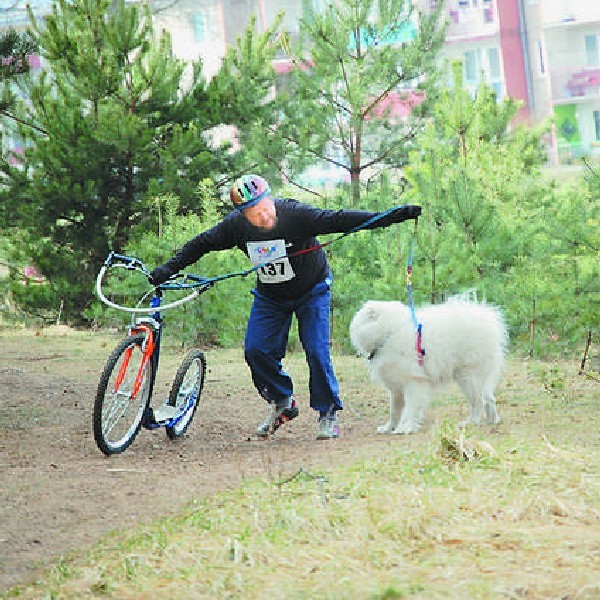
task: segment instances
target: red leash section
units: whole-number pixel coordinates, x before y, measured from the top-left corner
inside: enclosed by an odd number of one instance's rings
[[[329,245],[335,241],[340,238],[336,238],[324,243],[319,243],[313,246],[287,254],[287,257],[293,257],[309,253],[325,247]]]
[[[302,249],[294,252],[270,259],[262,263],[255,265],[248,270],[224,275],[213,278],[211,281],[217,281],[237,276],[246,276],[264,267],[277,261],[315,251],[325,247],[351,234],[359,231],[387,216],[403,205],[398,205],[387,210],[376,214],[359,225],[324,243],[318,243],[308,248]]]

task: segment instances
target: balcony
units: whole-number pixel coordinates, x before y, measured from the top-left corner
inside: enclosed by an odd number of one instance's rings
[[[578,103],[588,101],[596,101],[600,99],[600,68],[565,67],[551,70],[550,75],[553,101],[561,104],[572,103]]]
[[[540,9],[542,26],[546,28],[576,28],[585,25],[596,23],[600,20],[600,6],[597,1],[583,0],[570,0],[562,2],[555,1],[542,3]]]
[[[573,74],[566,84],[569,93],[571,97],[582,97],[591,95],[598,96],[600,92],[600,69],[588,69]]]
[[[499,32],[499,25],[495,3],[490,0],[451,0],[448,5],[448,12],[450,21],[446,39],[450,43],[467,39],[491,37]]]

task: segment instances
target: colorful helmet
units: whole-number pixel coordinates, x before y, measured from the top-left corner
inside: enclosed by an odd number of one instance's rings
[[[244,175],[236,180],[230,191],[230,198],[234,206],[240,210],[253,206],[262,199],[270,194],[270,187],[266,180],[260,176],[256,175]]]

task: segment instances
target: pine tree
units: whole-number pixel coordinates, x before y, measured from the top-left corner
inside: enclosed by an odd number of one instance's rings
[[[0,34],[0,115],[8,116],[8,112],[14,101],[14,96],[12,92],[11,86],[19,76],[28,74],[30,70],[29,56],[33,54],[36,50],[35,45],[29,35],[25,32],[18,32],[12,29]]]
[[[21,251],[34,262],[50,283],[38,291],[54,308],[63,299],[66,318],[78,319],[92,297],[92,281],[108,251],[122,249],[136,227],[149,227],[157,218],[149,196],[166,190],[182,197],[182,209],[201,209],[193,192],[201,177],[222,170],[222,160],[208,146],[202,135],[213,123],[200,64],[195,64],[183,85],[185,64],[172,55],[169,34],[154,35],[150,13],[144,4],[127,4],[122,0],[59,0],[46,20],[38,22],[30,12],[33,39],[49,67],[29,89],[29,104],[23,106],[19,119],[21,136],[28,142],[21,170],[3,164],[6,188],[1,192],[13,225],[19,229]],[[28,305],[42,301],[29,290],[20,297]]]
[[[278,138],[270,133],[270,129],[276,129],[281,113],[282,94],[274,94],[277,78],[272,63],[280,46],[280,28],[284,13],[279,13],[272,24],[262,33],[256,32],[256,18],[251,18],[241,36],[228,48],[218,72],[209,84],[209,94],[213,107],[218,111],[222,124],[234,126],[239,146],[231,157],[231,180],[243,172],[256,171],[271,180],[279,180],[281,167],[286,157],[285,147]]]
[[[29,35],[25,32],[18,32],[12,29],[0,35],[0,149],[4,147],[2,138],[13,133],[19,120],[14,112],[18,87],[29,75],[31,69],[29,60],[31,55],[36,52],[35,44]],[[3,204],[0,208],[0,229],[4,228],[8,220],[9,211],[7,205]],[[0,164],[7,165],[8,156],[0,156]]]
[[[399,168],[406,163],[408,149],[416,131],[418,109],[414,105],[412,118],[400,119],[391,114],[389,101],[398,97],[405,102],[417,104],[414,91],[423,99],[435,78],[435,58],[445,36],[440,3],[432,11],[418,12],[412,0],[342,0],[335,3],[329,3],[323,12],[309,11],[301,23],[299,44],[291,53],[294,65],[287,82],[290,100],[283,108],[283,115],[274,134],[286,142],[290,159],[295,155],[308,156],[314,161],[324,161],[348,172],[352,186],[354,205],[359,203],[361,182],[386,168]]]
[[[256,166],[270,176],[281,175],[294,183],[307,166],[323,161],[347,171],[352,182],[354,203],[359,203],[361,182],[383,168],[402,166],[406,160],[408,146],[415,133],[415,120],[399,120],[390,114],[387,102],[390,95],[399,96],[408,102],[415,101],[414,89],[419,87],[419,102],[435,79],[435,56],[443,41],[442,2],[431,12],[419,14],[410,0],[342,0],[328,5],[324,12],[316,12],[305,2],[305,18],[300,22],[300,41],[293,47],[288,34],[279,27],[282,15],[262,34],[256,33],[254,20],[250,22],[243,36],[227,53],[221,71],[210,84],[216,90],[229,90],[228,119],[237,129],[242,147],[236,158],[245,169]],[[293,70],[284,77],[276,77],[270,61],[282,52],[293,64]],[[420,111],[414,106],[414,117]]]
[[[526,252],[527,236],[515,236],[511,230],[512,222],[523,214],[515,212],[515,203],[523,211],[523,205],[539,184],[540,166],[543,161],[540,139],[544,129],[509,128],[511,121],[518,111],[518,102],[508,97],[499,102],[491,88],[482,83],[474,98],[462,86],[462,63],[453,63],[454,86],[440,91],[432,107],[432,118],[416,139],[418,150],[411,153],[410,163],[405,172],[416,200],[421,201],[424,211],[419,228],[419,253],[426,257],[430,271],[429,295],[432,302],[442,299],[445,292],[454,292],[478,285],[483,293],[493,276],[510,268],[516,254]]]

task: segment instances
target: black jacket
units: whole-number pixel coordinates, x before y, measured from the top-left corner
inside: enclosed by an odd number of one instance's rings
[[[237,247],[249,256],[255,265],[261,265],[257,272],[257,290],[266,296],[278,300],[293,300],[303,295],[329,275],[329,267],[325,253],[315,236],[321,234],[344,233],[375,217],[377,213],[353,210],[331,210],[321,209],[290,199],[275,199],[276,215],[276,226],[272,229],[266,230],[252,225],[239,210],[233,211],[215,226],[203,232],[185,244],[179,253],[163,265],[172,273],[177,273],[210,252]],[[388,226],[393,223],[417,217],[420,213],[420,206],[402,206],[365,227],[371,229]],[[301,253],[313,247],[317,249]]]

